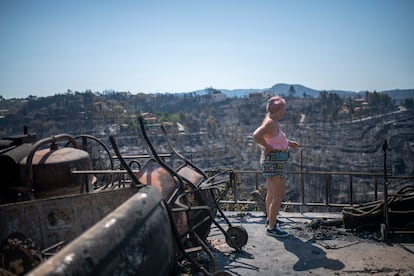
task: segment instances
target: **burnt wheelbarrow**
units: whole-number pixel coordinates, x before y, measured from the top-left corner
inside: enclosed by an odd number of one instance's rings
[[[232,174],[232,170],[225,170],[209,177],[204,171],[182,155],[175,149],[170,140],[164,127],[160,126],[171,153],[171,157],[175,157],[182,162],[177,168],[173,169],[162,160],[159,157],[147,134],[145,127],[144,119],[141,116],[139,119],[142,135],[148,147],[149,152],[154,158],[158,162],[168,169],[176,178],[182,179],[182,183],[180,198],[186,197],[190,205],[187,207],[192,210],[190,220],[196,232],[202,240],[206,240],[210,230],[211,224],[214,224],[225,236],[227,244],[236,250],[240,250],[248,242],[248,236],[247,232],[243,227],[232,225],[221,209],[218,202],[220,198],[218,191],[221,186],[228,184],[228,181],[220,179],[222,176],[228,173]],[[228,225],[227,231],[216,221],[217,211]],[[196,208],[200,208],[199,212]]]
[[[203,273],[207,275],[212,275],[209,271],[213,271],[214,275],[226,275],[226,272],[216,272],[216,267],[214,257],[212,253],[202,239],[197,233],[192,223],[192,211],[203,212],[209,211],[207,206],[197,206],[189,208],[188,198],[183,193],[183,182],[180,176],[173,171],[161,160],[149,159],[137,174],[135,173],[126,162],[119,152],[114,136],[110,136],[110,141],[115,152],[122,165],[126,170],[132,181],[135,186],[149,185],[155,187],[160,193],[167,207],[169,215],[169,219],[166,223],[171,224],[171,231],[174,238],[173,242],[176,249],[176,272],[181,273],[189,270],[187,266],[191,266],[190,270],[195,270]],[[210,257],[209,269],[200,263],[192,254],[203,251]]]

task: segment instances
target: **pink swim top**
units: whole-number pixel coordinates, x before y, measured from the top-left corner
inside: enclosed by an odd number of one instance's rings
[[[277,135],[272,137],[264,137],[265,141],[270,145],[271,145],[274,150],[283,151],[288,149],[288,140],[284,132],[279,128],[279,131]]]

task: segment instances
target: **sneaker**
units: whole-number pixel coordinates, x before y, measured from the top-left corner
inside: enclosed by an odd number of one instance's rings
[[[277,223],[273,229],[267,229],[266,232],[267,235],[277,237],[287,237],[289,235],[286,231],[282,230],[278,224]]]
[[[283,224],[284,222],[278,219],[276,219],[276,224],[279,225]],[[269,224],[269,219],[266,219],[265,226],[267,227]]]

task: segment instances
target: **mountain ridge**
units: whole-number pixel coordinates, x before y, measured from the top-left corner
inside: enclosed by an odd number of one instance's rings
[[[249,94],[254,93],[273,92],[271,93],[288,96],[292,86],[295,92],[294,96],[300,97],[304,97],[308,96],[313,97],[319,97],[320,93],[325,91],[330,93],[334,93],[340,96],[345,98],[352,97],[356,97],[359,95],[363,96],[366,91],[354,91],[333,89],[331,90],[318,90],[310,88],[300,84],[278,83],[269,88],[250,88],[244,89],[240,88],[236,89],[213,89],[220,91],[224,94],[229,97],[247,97]],[[402,101],[408,98],[414,99],[414,89],[390,89],[392,90],[377,91],[377,93],[384,93],[388,95],[393,99],[398,101]],[[202,89],[193,91],[186,93],[194,93],[198,95],[203,95],[208,94],[211,88]]]

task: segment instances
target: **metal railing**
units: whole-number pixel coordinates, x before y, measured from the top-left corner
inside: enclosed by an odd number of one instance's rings
[[[387,141],[385,141],[383,146],[384,156],[384,167],[382,171],[374,173],[372,172],[355,172],[347,171],[343,172],[335,171],[304,171],[302,152],[301,150],[300,171],[285,171],[286,176],[299,176],[299,196],[297,201],[283,201],[282,204],[286,206],[299,206],[301,212],[305,206],[324,207],[350,207],[356,204],[365,203],[370,201],[387,201],[388,195],[395,195],[388,193],[388,185],[389,179],[400,180],[413,180],[414,176],[392,176],[388,174],[386,162],[387,156],[386,152],[387,148]],[[255,184],[255,190],[259,189],[260,181],[263,185],[264,180],[261,180],[261,171],[255,170],[234,170],[230,172],[229,183],[233,192],[231,200],[220,200],[221,203],[234,204],[258,204],[253,200],[240,200],[240,189],[241,183],[240,179],[242,175],[249,174],[254,174]],[[324,176],[323,201],[306,201],[306,193],[307,184],[305,178],[311,176]],[[338,202],[330,199],[334,197],[330,189],[336,184],[344,184],[342,183],[332,183],[333,176],[345,176],[347,179],[347,184],[346,201]],[[355,201],[355,178],[371,178],[371,185],[365,185],[364,189],[370,189],[369,194],[365,191],[363,200]],[[296,185],[291,183],[290,179],[286,185]],[[343,199],[344,192],[342,190],[340,195]],[[379,186],[383,189],[379,192]],[[387,204],[385,203],[385,208],[387,209]],[[384,212],[387,216],[387,210]]]
[[[310,206],[341,207],[352,206],[355,204],[354,195],[354,177],[367,177],[372,178],[374,190],[373,193],[373,200],[378,200],[379,194],[378,187],[379,189],[379,179],[382,179],[383,175],[382,173],[354,172],[321,171],[286,171],[286,175],[299,175],[300,188],[299,201],[283,201],[283,205],[297,206],[301,207]],[[232,200],[220,200],[220,203],[237,204],[257,204],[257,202],[253,200],[240,200],[241,189],[240,191],[241,182],[240,179],[242,175],[249,174],[254,174],[255,184],[254,186],[257,191],[260,185],[265,181],[261,180],[261,171],[247,170],[234,170],[230,172],[229,182],[232,190]],[[314,175],[324,175],[324,198],[323,202],[318,202],[306,201],[305,190],[306,185],[305,176],[311,176]],[[333,185],[331,177],[337,175],[347,176],[348,180],[347,186],[348,186],[347,202],[345,203],[331,202],[332,195],[330,187]],[[296,185],[293,183],[289,183],[289,185]]]
[[[413,176],[405,177],[397,177],[388,175],[384,175],[385,167],[383,171],[377,172],[327,171],[306,171],[303,165],[303,158],[301,150],[300,167],[299,171],[285,171],[288,178],[292,177],[297,179],[288,179],[287,186],[293,185],[298,186],[299,196],[294,197],[296,201],[288,200],[283,201],[282,204],[286,206],[299,206],[301,212],[304,207],[349,207],[361,203],[361,199],[356,200],[355,195],[355,183],[359,184],[362,182],[354,179],[361,178],[370,179],[366,189],[370,189],[369,193],[369,197],[364,197],[365,202],[383,200],[387,195],[385,190],[380,188],[387,184],[387,179],[413,179]],[[226,198],[220,199],[220,203],[233,204],[259,205],[257,201],[239,197],[244,193],[241,187],[245,184],[241,179],[246,175],[254,175],[254,177],[250,177],[250,182],[254,178],[254,190],[253,183],[249,182],[248,186],[252,187],[249,191],[259,190],[260,185],[265,183],[261,176],[261,171],[257,170],[246,170],[228,169],[229,176],[228,181],[232,195],[227,194]],[[312,181],[306,181],[311,177],[322,177],[318,183],[324,187],[318,191],[317,196],[321,200],[307,199],[307,192]],[[72,172],[75,174],[83,174],[88,173],[101,174],[116,174],[125,175],[126,172],[122,170],[96,171]],[[137,155],[135,156],[126,156],[125,159],[147,159],[150,155]],[[341,195],[334,195],[332,191],[337,192],[335,185],[342,185]],[[166,158],[172,157],[170,153],[161,153],[160,156]],[[341,181],[335,182],[333,180],[335,176],[339,176],[343,177]],[[206,174],[213,175],[219,170],[209,170]],[[333,199],[341,197],[341,203]],[[385,164],[386,155],[384,151],[384,162]],[[343,188],[346,184],[347,188],[345,192]],[[347,183],[343,182],[345,177]],[[364,185],[358,185],[359,188]]]

